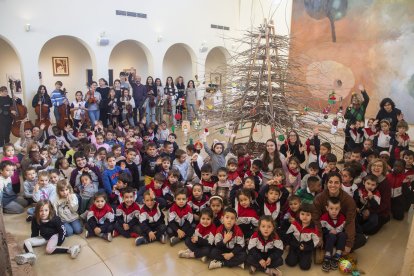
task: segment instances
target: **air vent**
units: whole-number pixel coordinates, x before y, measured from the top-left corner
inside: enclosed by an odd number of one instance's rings
[[[138,18],[142,18],[146,19],[147,18],[147,14],[141,13],[132,12],[130,11],[116,10],[116,15],[123,16],[134,17]]]
[[[211,28],[223,30],[228,30],[226,31],[230,30],[230,27],[224,26],[219,25],[211,24]]]

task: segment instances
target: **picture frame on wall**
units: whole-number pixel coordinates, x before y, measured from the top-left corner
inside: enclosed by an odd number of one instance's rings
[[[69,61],[68,57],[52,57],[53,75],[56,76],[69,76]]]

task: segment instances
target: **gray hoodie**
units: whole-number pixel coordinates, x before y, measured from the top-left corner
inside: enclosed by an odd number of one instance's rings
[[[36,203],[37,202],[41,200],[50,200],[52,203],[56,195],[56,188],[54,184],[49,183],[43,187],[39,188],[39,189],[37,192],[33,191],[33,199]]]
[[[78,206],[78,200],[76,195],[74,194],[70,194],[68,199],[64,198],[60,199],[56,197],[53,203],[56,213],[61,219],[63,223],[68,222],[72,222],[78,219],[79,219],[79,215],[77,214]]]

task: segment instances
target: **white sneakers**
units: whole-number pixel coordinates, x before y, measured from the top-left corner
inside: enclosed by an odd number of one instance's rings
[[[68,252],[73,260],[74,259],[79,255],[79,254],[81,250],[81,249],[80,245],[74,245],[69,248]]]
[[[16,256],[15,259],[16,263],[20,265],[28,263],[32,265],[35,263],[36,259],[36,255],[33,253],[24,253],[26,254],[21,254]]]
[[[28,253],[20,254],[15,257],[15,260],[17,264],[22,265],[28,263],[32,265],[35,263],[36,259],[37,258],[35,254],[30,252]],[[70,254],[70,257],[73,259],[77,258],[81,250],[81,246],[79,245],[73,245],[75,246],[71,246],[68,250],[68,254]]]
[[[216,260],[212,260],[209,264],[208,268],[211,270],[212,269],[220,268],[223,267],[223,263],[220,261]]]
[[[178,252],[178,256],[181,258],[194,258],[194,254],[193,253],[190,249],[185,249],[187,250],[182,250]]]

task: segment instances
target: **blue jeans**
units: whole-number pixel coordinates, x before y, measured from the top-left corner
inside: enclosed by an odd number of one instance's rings
[[[56,120],[56,124],[58,122],[60,118],[60,114],[58,110],[58,107],[55,106],[54,109],[54,115]]]
[[[94,128],[95,124],[96,121],[99,120],[100,116],[100,110],[89,110],[88,113],[89,117],[91,121],[92,126],[92,130]]]
[[[83,229],[83,228],[79,219],[76,220],[72,222],[65,222],[64,224],[66,231],[66,236],[68,237],[74,234],[78,234],[82,233]]]
[[[146,122],[147,126],[148,126],[150,122],[155,122],[155,117],[156,113],[155,108],[156,110],[156,106],[152,107],[151,108],[149,103],[148,102],[146,109]],[[161,123],[159,122],[158,122],[159,124]]]
[[[193,119],[192,114],[193,111],[194,114],[197,119],[199,119],[197,111],[197,108],[195,104],[187,104],[187,116],[189,121],[192,122]],[[192,110],[192,111],[191,113],[191,108]]]

